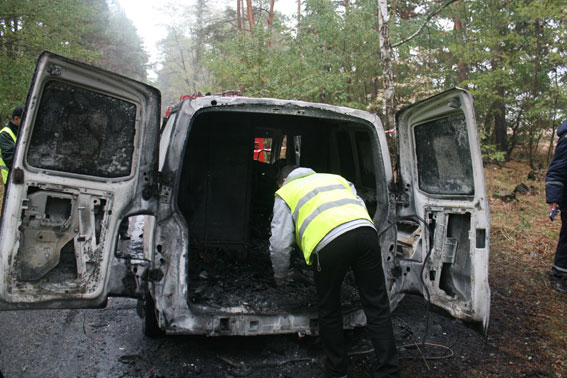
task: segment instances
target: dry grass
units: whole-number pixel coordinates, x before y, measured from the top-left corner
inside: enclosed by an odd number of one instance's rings
[[[548,206],[545,202],[545,185],[544,180],[545,170],[535,172],[535,180],[529,180],[528,175],[531,170],[525,163],[511,161],[502,166],[488,165],[485,169],[487,192],[491,208],[491,237],[490,282],[493,295],[491,316],[499,320],[501,328],[497,331],[502,334],[501,349],[512,355],[521,355],[526,362],[525,366],[516,372],[525,372],[528,367],[532,369],[536,366],[559,377],[567,377],[567,318],[567,295],[559,293],[552,289],[549,283],[549,273],[552,265],[561,222],[558,218],[552,223],[548,217]],[[502,190],[511,191],[521,182],[530,187],[530,193],[523,195],[517,195],[517,200],[508,203],[494,197],[495,193]]]
[[[559,232],[560,222],[558,216],[555,222],[551,222],[548,217],[548,207],[545,201],[545,189],[544,179],[545,171],[535,172],[536,180],[529,180],[528,175],[531,170],[528,166],[522,163],[512,161],[503,166],[490,165],[485,168],[486,183],[491,209],[491,229],[492,247],[503,248],[520,252],[515,256],[531,264],[537,263],[545,265],[552,261]],[[530,188],[530,192],[526,195],[516,194],[517,201],[507,202],[495,198],[494,194],[501,190],[512,191],[522,182]]]

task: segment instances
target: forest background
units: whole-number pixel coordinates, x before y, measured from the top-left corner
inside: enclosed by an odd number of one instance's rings
[[[567,108],[567,0],[299,0],[296,15],[284,16],[275,0],[233,0],[223,8],[205,0],[164,2],[162,10],[168,19],[166,37],[159,43],[160,61],[151,67],[136,29],[114,0],[1,0],[0,7],[0,116],[5,124],[13,107],[24,102],[39,53],[47,50],[122,74],[158,87],[162,91],[163,109],[186,94],[239,90],[247,96],[294,99],[354,107],[378,113],[387,129],[394,129],[393,113],[404,106],[454,86],[466,88],[474,95],[478,127],[485,157],[492,160],[508,159],[516,152],[533,168],[546,166],[551,156],[555,131]],[[150,81],[147,70],[156,73]]]

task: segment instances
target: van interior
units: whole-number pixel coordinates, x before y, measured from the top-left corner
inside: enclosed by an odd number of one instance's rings
[[[187,222],[190,237],[189,276],[189,303],[193,310],[212,307],[231,308],[244,305],[254,311],[264,313],[277,313],[295,311],[312,311],[317,308],[311,268],[304,261],[301,252],[296,250],[292,255],[293,281],[285,288],[275,288],[269,252],[270,222],[279,173],[285,165],[297,165],[311,168],[317,172],[340,174],[355,185],[358,195],[363,198],[372,217],[386,210],[385,180],[380,150],[376,144],[374,125],[346,116],[331,116],[320,110],[298,114],[287,114],[253,111],[231,112],[213,109],[194,116],[188,135],[177,192],[177,202],[179,210]],[[345,306],[359,307],[358,296],[349,273],[345,279],[343,301]]]

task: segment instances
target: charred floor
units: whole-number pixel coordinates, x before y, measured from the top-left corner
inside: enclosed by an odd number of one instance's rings
[[[217,308],[220,312],[224,309],[237,307],[244,308],[246,312],[271,315],[276,314],[297,314],[313,312],[317,310],[317,297],[311,267],[307,266],[297,250],[292,254],[291,264],[292,272],[292,279],[288,284],[282,287],[277,287],[274,280],[269,253],[269,243],[266,239],[257,241],[243,251],[223,249],[201,250],[198,257],[198,264],[192,263],[190,268],[189,295],[190,303],[205,306],[210,310]],[[353,273],[349,272],[345,278],[342,289],[342,304],[345,312],[360,308],[359,295],[354,283]]]
[[[194,245],[190,248],[192,257],[189,263],[188,299],[193,311],[221,312],[231,309],[240,308],[243,312],[268,315],[303,314],[317,312],[317,299],[312,267],[307,265],[298,248],[293,251],[291,261],[291,281],[283,287],[277,287],[274,280],[269,251],[269,217],[257,217],[264,220],[254,226],[254,237],[246,248],[206,248]],[[119,240],[118,256],[142,258],[143,217],[131,217],[129,223],[128,238]],[[361,308],[360,299],[353,274],[351,270],[346,274],[342,287],[341,299],[344,313],[348,313]]]

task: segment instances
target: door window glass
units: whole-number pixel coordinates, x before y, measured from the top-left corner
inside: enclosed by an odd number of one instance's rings
[[[131,170],[133,157],[136,113],[136,105],[129,102],[65,83],[54,81],[46,83],[34,125],[27,157],[28,164],[37,168],[109,178],[128,176]]]
[[[466,123],[464,114],[458,114],[419,125],[414,128],[414,134],[416,145],[417,163],[420,189],[431,194],[452,195],[474,195],[474,187],[472,163]]]

